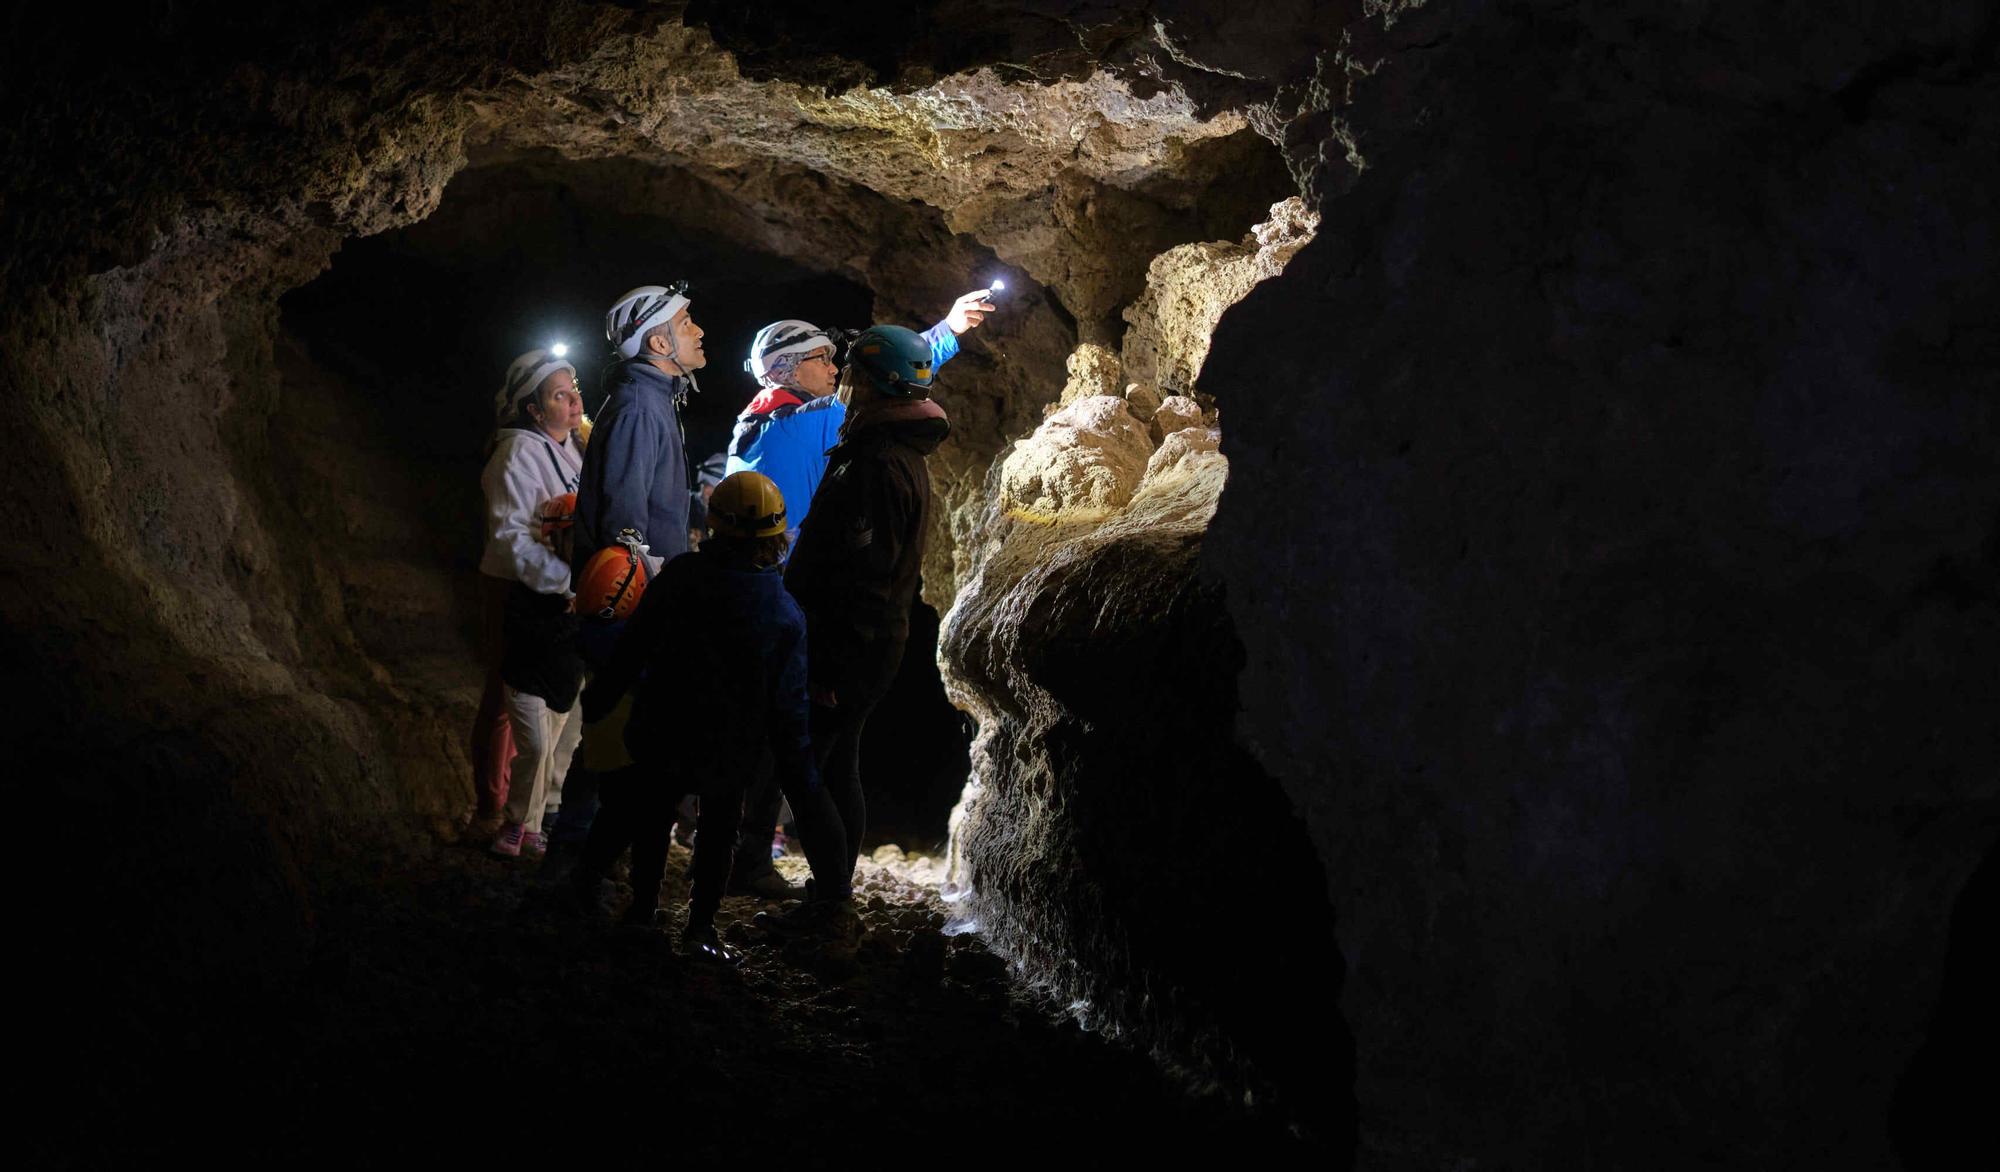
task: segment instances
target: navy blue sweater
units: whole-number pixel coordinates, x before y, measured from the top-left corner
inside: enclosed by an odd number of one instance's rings
[[[819,784],[809,747],[805,619],[775,570],[757,571],[727,566],[720,556],[696,551],[675,558],[648,587],[605,668],[583,693],[584,718],[594,721],[613,708],[629,687],[637,689],[624,741],[636,762],[672,769],[688,789],[700,792],[715,775],[748,772],[766,747],[773,753],[781,785]]]
[[[634,529],[653,555],[668,561],[687,550],[690,483],[677,401],[687,388],[687,380],[669,375],[645,360],[628,360],[612,370],[606,402],[594,424],[578,487],[572,568],[580,581],[583,568],[597,551],[614,543],[623,528]]]

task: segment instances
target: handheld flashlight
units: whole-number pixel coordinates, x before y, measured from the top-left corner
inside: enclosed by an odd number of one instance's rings
[[[1006,282],[1001,278],[995,278],[990,284],[987,291],[990,295],[996,295],[1002,292],[1006,289]]]

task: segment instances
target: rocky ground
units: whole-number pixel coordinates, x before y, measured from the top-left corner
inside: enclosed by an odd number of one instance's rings
[[[140,1007],[126,1007],[136,1025],[108,1055],[85,1056],[95,1125],[47,1133],[51,1156],[200,1155],[395,1165],[414,1158],[669,1158],[843,1165],[1000,1156],[1063,1158],[1201,1154],[1299,1157],[1305,1149],[1276,1125],[1179,1084],[1145,1055],[1078,1026],[1072,1016],[1020,985],[974,933],[947,934],[950,910],[936,895],[936,862],[883,847],[860,868],[860,936],[788,942],[753,926],[756,900],[727,900],[718,922],[745,959],[736,969],[682,956],[676,947],[688,855],[675,847],[667,890],[677,920],[673,931],[630,930],[561,910],[555,882],[534,863],[511,863],[468,848],[436,845],[347,892],[319,918],[312,971],[291,988],[192,995],[181,1006],[182,1037]],[[802,878],[803,859],[780,864]]]

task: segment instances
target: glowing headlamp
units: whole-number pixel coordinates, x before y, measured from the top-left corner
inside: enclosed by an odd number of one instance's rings
[[[565,343],[557,342],[550,346],[550,352],[555,358],[564,358],[569,350]]]

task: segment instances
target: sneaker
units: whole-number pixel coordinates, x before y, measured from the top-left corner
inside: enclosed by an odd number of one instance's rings
[[[723,944],[711,924],[698,927],[690,926],[681,936],[681,949],[683,953],[692,957],[726,965],[737,965],[743,958],[739,953]]]
[[[525,857],[543,857],[547,852],[548,846],[547,831],[537,831],[524,833],[521,844],[521,855]]]
[[[765,900],[799,899],[806,894],[804,889],[792,883],[773,868],[746,879],[732,881],[727,890],[731,895],[746,895]]]
[[[519,857],[522,853],[525,834],[523,824],[508,822],[500,831],[489,848],[492,853],[505,857]]]

